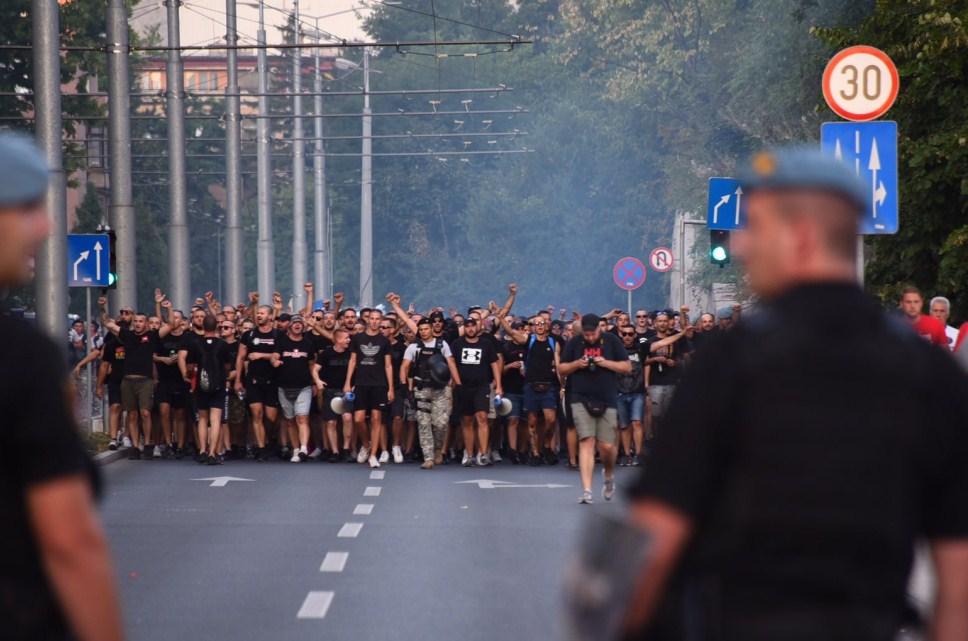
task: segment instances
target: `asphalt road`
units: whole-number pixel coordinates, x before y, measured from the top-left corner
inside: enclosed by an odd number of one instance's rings
[[[368,467],[347,464],[231,462],[219,467],[201,466],[188,461],[119,461],[104,468],[107,487],[101,511],[116,563],[128,635],[133,641],[210,639],[217,640],[320,640],[395,638],[464,640],[561,639],[560,578],[586,507],[576,504],[580,492],[578,474],[561,466],[534,468],[503,465],[469,469],[451,465],[426,472],[411,464],[383,466],[384,478],[372,478]],[[460,482],[479,479],[514,485],[548,485],[564,487],[490,487]],[[193,479],[224,476],[251,479],[218,485]],[[619,484],[630,481],[634,471],[619,469]],[[602,504],[596,476],[596,504]]]

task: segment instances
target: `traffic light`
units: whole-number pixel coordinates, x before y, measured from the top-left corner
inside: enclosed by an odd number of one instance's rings
[[[712,264],[722,267],[730,262],[729,232],[721,230],[710,230],[710,247],[709,254]]]
[[[108,284],[106,289],[116,289],[118,279],[116,245],[116,232],[112,229],[108,229],[106,232],[109,238],[109,265]]]

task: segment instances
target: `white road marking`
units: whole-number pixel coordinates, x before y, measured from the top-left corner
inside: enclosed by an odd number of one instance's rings
[[[310,591],[307,595],[297,615],[297,619],[321,619],[325,618],[334,596],[334,592],[330,591]]]
[[[378,486],[367,486],[364,492],[364,496],[369,497],[376,497],[381,496],[382,488]]]
[[[369,479],[373,480],[384,480],[386,472],[382,470],[371,471]]]
[[[369,515],[372,513],[374,506],[373,504],[357,504],[353,512],[354,515]]]
[[[363,526],[363,523],[345,523],[338,532],[338,538],[356,538],[359,534]]]
[[[320,572],[333,572],[338,573],[343,571],[348,559],[349,553],[345,552],[327,552],[327,553],[320,567]]]
[[[219,477],[214,477],[190,479],[194,481],[212,481],[209,485],[211,487],[226,487],[228,483],[233,481],[242,482],[253,482],[253,479],[242,478],[229,476],[221,476]]]

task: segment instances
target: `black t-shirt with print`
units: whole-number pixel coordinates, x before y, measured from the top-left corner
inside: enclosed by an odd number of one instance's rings
[[[521,369],[513,368],[505,371],[502,376],[502,386],[505,394],[523,394],[524,378],[521,373]],[[504,357],[505,365],[517,362],[523,362],[526,350],[526,347],[518,344],[511,340],[505,340],[502,347]]]
[[[587,400],[596,400],[604,403],[609,407],[617,407],[617,388],[618,374],[603,367],[597,366],[593,369],[579,369],[570,375],[572,400],[576,402]],[[568,342],[561,357],[562,362],[571,362],[587,357],[600,357],[612,361],[628,361],[628,354],[620,339],[609,333],[603,332],[599,341],[593,344],[586,343],[583,336],[577,336]]]
[[[389,339],[379,334],[372,336],[362,332],[351,338],[350,350],[356,355],[356,364],[353,385],[362,386],[387,387],[387,382],[385,367],[385,358],[390,352]]]
[[[683,338],[671,345],[660,348],[653,352],[649,352],[651,343],[665,338],[657,335],[650,338],[648,344],[644,346],[645,358],[652,358],[663,356],[673,360],[676,364],[671,366],[660,363],[650,363],[649,385],[675,385],[678,381],[683,367],[681,345]]]
[[[462,385],[469,387],[489,384],[493,379],[491,364],[497,360],[497,352],[493,346],[491,341],[483,340],[479,337],[473,343],[466,337],[462,337],[453,342],[451,347],[460,377]]]
[[[319,374],[320,379],[326,384],[327,389],[338,391],[342,390],[345,383],[349,362],[351,352],[348,349],[342,352],[337,352],[332,345],[319,352],[315,360],[321,367]]]
[[[275,341],[275,353],[280,354],[282,365],[276,368],[276,383],[280,388],[299,389],[313,385],[310,369],[310,364],[315,359],[316,353],[313,341],[308,336],[304,336],[298,341],[294,340],[287,335],[280,334]]]
[[[266,332],[262,332],[257,327],[243,334],[239,342],[246,347],[248,353],[270,354],[276,351],[276,342],[282,334],[273,328]],[[271,382],[275,379],[275,373],[269,360],[247,361],[246,370],[246,381]]]
[[[125,349],[125,376],[132,376],[153,377],[153,357],[160,344],[159,332],[155,330],[149,330],[141,334],[137,334],[127,328],[121,328],[118,336]]]

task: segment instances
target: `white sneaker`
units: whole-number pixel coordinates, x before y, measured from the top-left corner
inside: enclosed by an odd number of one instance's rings
[[[385,449],[381,454],[379,458],[379,463],[382,464],[386,464],[389,460],[389,454]]]
[[[299,451],[297,448],[290,459],[290,462],[295,463],[300,463],[301,459],[299,455]]]
[[[380,463],[377,458],[376,456],[370,456],[369,459],[369,464],[370,468],[378,468],[380,467]]]
[[[395,464],[402,464],[404,459],[403,458],[403,454],[401,449],[399,446],[395,446],[391,449],[393,449],[393,459]]]
[[[492,463],[498,463],[502,462],[502,458],[497,450],[493,450],[490,454],[490,459]]]
[[[481,467],[484,467],[490,465],[490,461],[487,456],[482,453],[479,453],[476,458],[476,464]]]
[[[462,461],[461,465],[465,467],[470,467],[473,462],[473,458],[468,454],[467,450],[464,450]]]
[[[314,460],[319,458],[322,454],[322,450],[318,447],[317,446],[308,456],[309,458]]]
[[[124,438],[123,436],[123,447],[128,448],[132,447],[132,443],[129,437],[125,436]]]
[[[369,450],[365,447],[361,447],[358,453],[357,458],[357,462],[361,464],[367,461],[369,457]]]
[[[163,455],[165,446],[162,444],[160,445],[156,445],[153,449],[153,458],[161,458]]]

